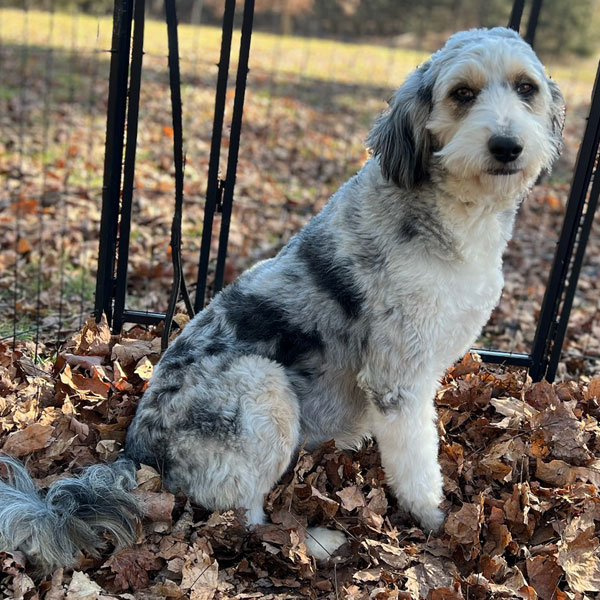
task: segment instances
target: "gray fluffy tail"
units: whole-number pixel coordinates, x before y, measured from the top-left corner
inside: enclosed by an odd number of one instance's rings
[[[10,457],[1,457],[0,461],[8,470],[8,482],[0,480],[0,550],[23,552],[36,567],[39,574],[47,574],[59,567],[74,566],[78,561],[81,550],[96,557],[105,544],[104,532],[110,533],[117,547],[129,545],[136,540],[136,522],[142,515],[141,505],[131,491],[135,488],[135,464],[128,459],[120,459],[109,465],[95,465],[85,468],[80,476],[57,481],[48,490],[45,496],[41,496],[24,466],[18,461]]]

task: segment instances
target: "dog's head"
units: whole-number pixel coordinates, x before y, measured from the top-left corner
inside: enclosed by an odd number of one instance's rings
[[[433,164],[448,177],[473,189],[514,192],[532,185],[542,169],[549,169],[559,153],[565,114],[563,97],[557,85],[546,76],[544,68],[529,45],[510,29],[495,28],[490,30],[478,29],[454,34],[443,48],[412,73],[391,100],[389,108],[378,118],[367,139],[367,145],[379,162],[383,175],[400,186],[410,188],[429,178]]]

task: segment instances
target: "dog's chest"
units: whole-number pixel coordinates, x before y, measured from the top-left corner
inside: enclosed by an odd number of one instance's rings
[[[400,319],[410,321],[409,327],[414,329],[424,349],[439,364],[449,365],[467,350],[474,342],[498,301],[503,287],[503,278],[501,268],[501,255],[503,246],[486,243],[474,243],[469,258],[454,262],[434,259],[430,256],[415,255],[408,270],[404,267],[392,285],[391,295],[399,298]]]
[[[435,344],[435,353],[442,362],[450,363],[464,353],[475,341],[490,316],[491,312],[499,300],[503,285],[502,269],[493,264],[486,267],[473,267],[464,271],[458,270],[448,273],[444,280],[446,285],[438,290],[436,302],[431,313],[436,316],[432,342]]]

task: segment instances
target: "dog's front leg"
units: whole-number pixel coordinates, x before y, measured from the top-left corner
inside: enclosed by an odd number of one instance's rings
[[[396,388],[394,392],[387,392],[381,399],[386,402],[373,403],[371,412],[372,418],[371,430],[378,443],[388,484],[402,506],[416,517],[424,528],[429,531],[438,531],[444,520],[444,514],[438,506],[443,498],[441,471],[438,460],[438,438],[434,397],[436,385],[435,381],[431,384]]]

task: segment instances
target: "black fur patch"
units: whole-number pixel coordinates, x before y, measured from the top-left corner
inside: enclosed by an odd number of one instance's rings
[[[400,227],[400,237],[402,242],[411,240],[418,234],[418,230],[414,223],[408,220],[403,221]]]
[[[142,422],[133,424],[128,431],[124,456],[134,462],[138,468],[142,464],[154,467],[163,477],[167,474],[170,467],[170,460],[167,453],[168,442],[167,441],[168,437],[161,418],[153,419],[151,423],[146,417]]]
[[[180,370],[184,368],[193,362],[193,358],[191,357],[177,356],[173,355],[168,357],[165,355],[161,360],[161,368],[166,372],[170,372],[176,370]],[[186,364],[186,362],[189,358],[189,364]]]
[[[426,179],[428,174],[423,164],[423,158],[421,150],[417,151],[416,146],[413,129],[414,125],[411,120],[411,115],[407,113],[402,113],[398,127],[399,133],[395,142],[401,146],[400,154],[403,159],[407,163],[404,169],[411,172],[413,185],[419,184]],[[401,186],[400,168],[393,168],[384,173],[384,176],[391,179],[397,185]]]
[[[432,99],[433,93],[433,85],[423,85],[418,89],[417,94],[418,99],[425,104],[431,105],[433,98]]]
[[[230,415],[219,409],[211,406],[206,399],[200,399],[193,402],[189,410],[187,422],[189,428],[194,430],[201,435],[213,437],[238,437],[240,426],[240,407],[238,403],[234,414]]]
[[[363,301],[363,295],[355,282],[350,261],[335,258],[334,241],[325,233],[321,233],[318,228],[309,226],[302,234],[298,255],[305,263],[317,287],[326,292],[328,296],[338,303],[348,318],[355,319],[360,315]]]
[[[198,348],[192,341],[189,336],[184,337],[180,336],[175,341],[167,350],[159,362],[161,369],[172,370],[179,370],[191,365],[197,360]]]
[[[170,396],[180,391],[182,383],[175,383],[152,387],[145,392],[142,402],[145,406],[149,407],[153,410],[160,410],[160,406],[165,402],[165,395]]]
[[[167,385],[156,390],[156,394],[161,397],[166,394],[171,394],[179,392],[181,388],[181,383],[177,383],[173,384]]]
[[[202,312],[198,314],[194,320],[194,326],[197,328],[202,328],[212,324],[215,318],[215,312],[209,308],[205,308]]]
[[[285,311],[271,300],[255,294],[245,294],[239,290],[238,286],[234,283],[223,292],[223,303],[226,307],[229,319],[235,326],[236,336],[239,340],[250,344],[263,343],[272,344],[274,349],[272,357],[283,366],[289,366],[296,362],[299,358],[310,353],[323,351],[324,344],[317,331],[306,331],[291,322]]]
[[[369,332],[366,332],[361,338],[359,343],[359,347],[360,357],[364,360],[369,349]]]
[[[393,410],[398,409],[401,404],[403,400],[401,396],[395,396],[389,399],[385,399],[384,396],[376,393],[369,394],[371,400],[378,410],[385,414]]]
[[[204,349],[204,352],[210,356],[212,356],[223,353],[227,349],[227,345],[224,341],[219,339],[215,339],[208,344]]]
[[[434,244],[450,255],[454,253],[454,241],[452,236],[446,229],[439,218],[437,210],[429,204],[427,210],[420,213],[413,208],[406,209],[403,219],[398,229],[398,239],[399,243],[404,243],[418,237],[424,240],[429,244]]]
[[[286,375],[288,380],[298,399],[301,403],[313,393],[314,386],[323,373],[318,370],[309,368],[295,368],[294,367],[286,369]]]
[[[352,257],[356,262],[357,266],[370,272],[373,270],[380,270],[385,268],[385,256],[380,248],[376,238],[372,233],[370,229],[365,229],[358,201],[354,199],[344,206],[344,217],[356,237],[358,242],[352,250]],[[357,181],[356,177],[351,181]]]

